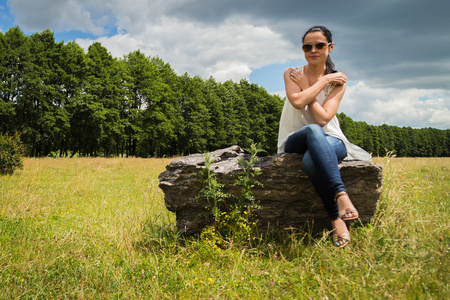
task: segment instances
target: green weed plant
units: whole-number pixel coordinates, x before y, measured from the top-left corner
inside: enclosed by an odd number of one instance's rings
[[[256,176],[262,172],[255,166],[258,162],[257,155],[259,151],[256,145],[252,144],[249,150],[250,156],[247,160],[244,156],[237,161],[241,169],[236,175],[235,185],[240,187],[240,195],[236,196],[229,193],[224,192],[226,186],[218,182],[217,175],[210,170],[213,162],[209,154],[205,156],[205,167],[199,173],[199,177],[202,187],[196,199],[198,201],[206,200],[207,205],[206,207],[207,213],[212,217],[213,222],[202,231],[201,238],[212,242],[214,247],[228,245],[228,244],[245,243],[251,247],[254,235],[257,235],[257,220],[256,216],[257,210],[261,208],[254,196],[252,189],[255,185],[262,185],[256,180]]]

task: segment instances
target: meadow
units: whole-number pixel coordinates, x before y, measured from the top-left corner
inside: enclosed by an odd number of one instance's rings
[[[252,247],[230,244],[226,247],[213,247],[209,239],[181,237],[175,230],[175,216],[165,208],[163,194],[158,185],[158,176],[171,159],[105,158],[57,158],[24,158],[24,169],[0,178],[0,299],[450,299],[450,266],[449,262],[450,240],[450,158],[397,158],[387,157],[373,159],[384,166],[384,186],[377,213],[369,225],[351,227],[351,244],[342,250],[333,246],[328,232],[313,236],[305,232],[288,232],[275,236],[259,236],[257,245]]]

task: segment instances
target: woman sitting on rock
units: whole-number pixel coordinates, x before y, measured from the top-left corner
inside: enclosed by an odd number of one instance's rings
[[[370,160],[371,156],[362,149],[350,143],[341,131],[336,114],[340,103],[345,91],[347,78],[345,74],[336,71],[334,65],[329,56],[335,45],[332,39],[332,33],[324,26],[314,26],[307,31],[302,38],[303,44],[302,48],[308,64],[297,68],[290,68],[285,71],[284,75],[286,94],[288,101],[285,101],[280,121],[278,144],[278,153],[297,153],[304,154],[302,162],[303,168],[309,177],[315,189],[322,200],[330,218],[333,231],[333,242],[336,247],[345,247],[350,241],[349,231],[344,221],[358,218],[358,212],[351,202],[341,178],[338,166],[338,162],[344,159]]]

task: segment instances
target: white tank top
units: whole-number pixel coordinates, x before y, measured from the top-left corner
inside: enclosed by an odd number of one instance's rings
[[[315,124],[314,120],[307,106],[302,109],[298,109],[294,108],[288,99],[286,99],[283,108],[280,120],[278,139],[278,153],[283,153],[287,139],[298,130],[307,125],[311,124]],[[356,145],[350,143],[341,130],[336,114],[326,125],[322,127],[326,134],[338,138],[344,142],[347,152],[347,156],[344,160],[371,160],[371,155]],[[317,95],[316,100],[322,105],[331,91],[332,91],[335,85],[328,85]],[[303,73],[304,65],[295,69]]]

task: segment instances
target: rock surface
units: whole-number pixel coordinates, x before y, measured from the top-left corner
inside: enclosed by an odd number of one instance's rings
[[[329,227],[330,221],[321,201],[301,166],[301,154],[280,154],[273,156],[260,158],[258,166],[262,172],[256,179],[264,185],[256,186],[252,191],[262,207],[257,213],[258,217],[258,225],[260,230],[293,228],[318,231]],[[198,179],[198,172],[205,167],[204,158],[206,154],[193,154],[193,155],[177,158],[167,165],[166,170],[159,175],[160,187],[165,192],[165,204],[168,210],[176,213],[177,230],[188,234],[198,233],[209,221],[206,217],[202,217],[206,204],[194,199],[201,189],[201,184]],[[339,164],[342,178],[354,205],[358,209],[360,216],[357,222],[368,223],[374,215],[382,189],[382,166],[368,161],[346,161]],[[225,191],[235,195],[239,195],[240,189],[233,185],[236,178],[232,175],[242,170],[237,161],[242,157],[249,157],[238,145],[208,153],[214,161],[211,165],[211,171],[217,174],[218,181],[226,185]]]

